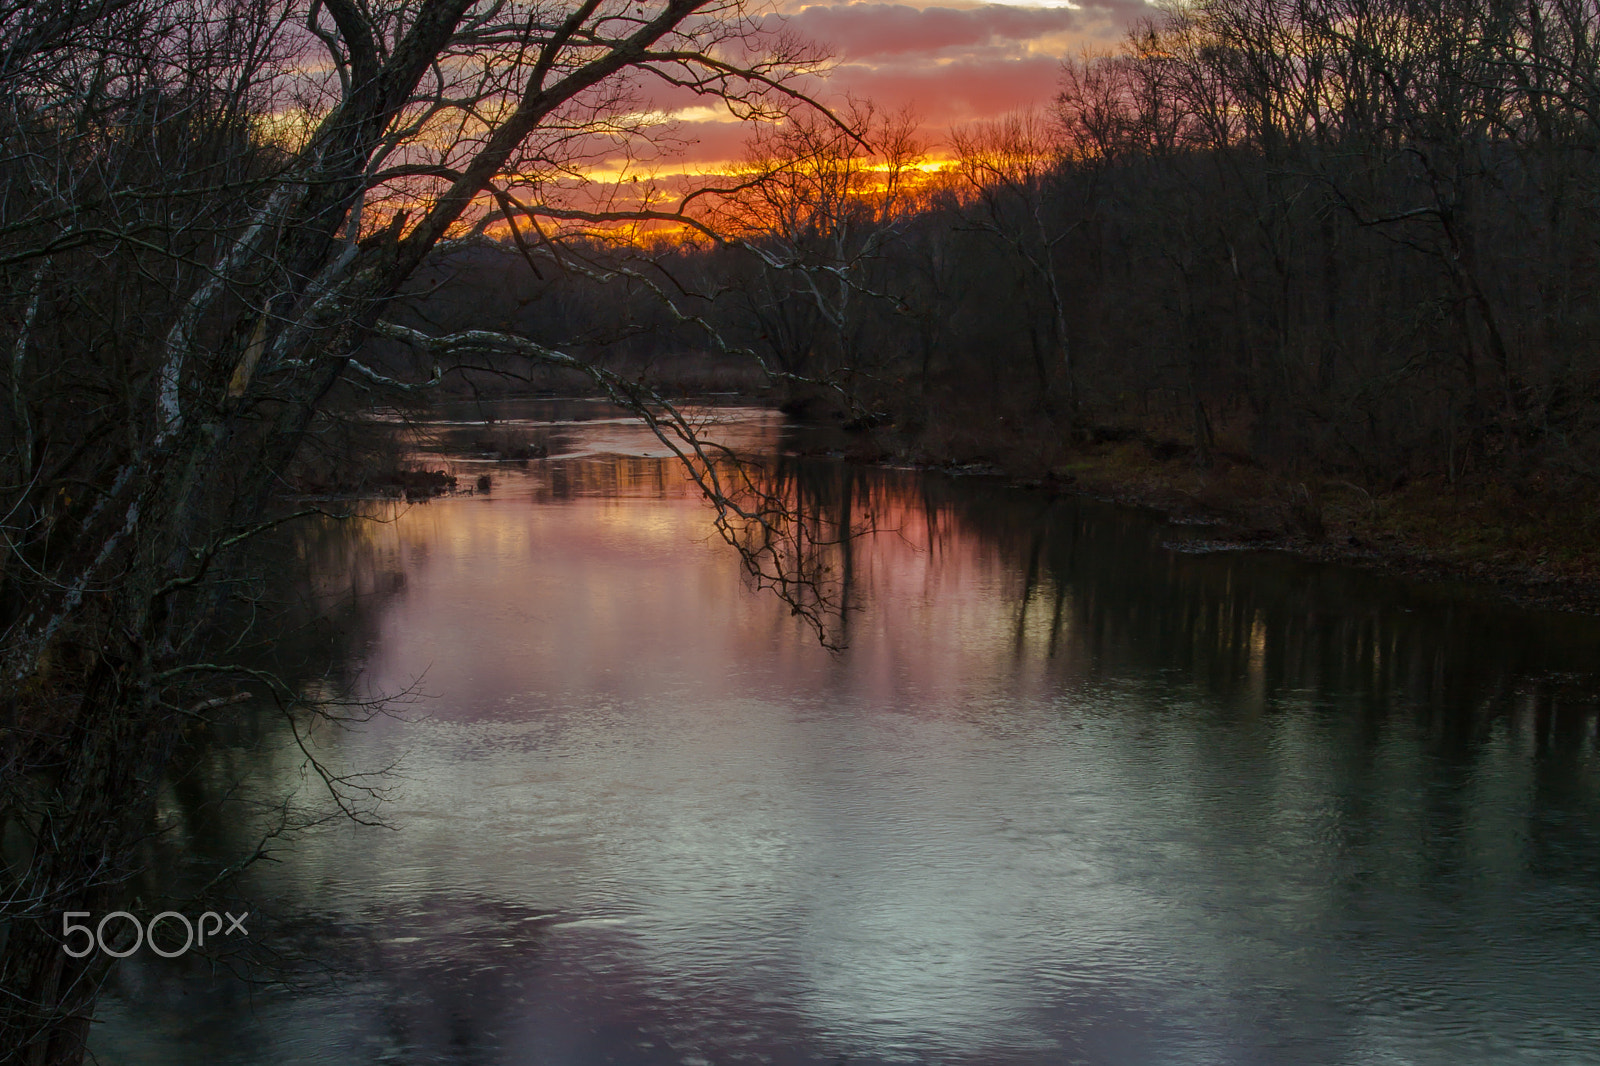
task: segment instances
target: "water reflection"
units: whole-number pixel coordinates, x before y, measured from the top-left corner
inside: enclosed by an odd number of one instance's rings
[[[384,522],[323,528],[299,542],[312,600],[361,638],[345,649],[346,669],[373,693],[420,687],[426,718],[384,719],[327,740],[353,766],[405,759],[394,832],[338,824],[305,836],[283,864],[257,872],[248,890],[289,920],[270,933],[347,963],[358,975],[337,987],[229,1001],[227,988],[150,966],[127,970],[98,1045],[115,1062],[960,1063],[1490,1063],[1525,1054],[1582,1062],[1600,1042],[1588,995],[1600,973],[1600,757],[1595,738],[1594,625],[1264,554],[1192,555],[1162,547],[1179,532],[1116,508],[913,473],[771,459],[762,477],[820,533],[811,542],[846,649],[830,655],[788,604],[756,591],[676,469],[637,455],[498,466],[491,496],[434,501]],[[256,770],[267,783],[291,784],[300,772],[287,752]],[[876,531],[854,540],[826,533],[866,523]]]

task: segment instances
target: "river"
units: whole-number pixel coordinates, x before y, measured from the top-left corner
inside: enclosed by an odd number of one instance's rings
[[[964,1064],[1471,1064],[1600,1062],[1600,747],[1596,734],[1600,626],[1595,619],[1516,610],[1468,589],[1416,585],[1267,552],[1194,552],[1198,531],[1125,509],[946,475],[774,457],[767,466],[813,512],[872,531],[817,550],[831,588],[830,651],[792,605],[753,584],[681,471],[643,431],[594,404],[548,401],[501,409],[493,433],[536,433],[553,456],[523,464],[454,457],[457,474],[491,473],[493,491],[386,509],[383,522],[324,523],[293,541],[301,596],[322,619],[336,679],[367,695],[405,694],[395,711],[315,738],[330,766],[392,771],[379,827],[337,819],[298,832],[242,882],[258,947],[328,964],[332,973],[259,988],[193,960],[129,959],[104,997],[92,1048],[113,1063]],[[263,709],[259,723],[220,736],[194,773],[216,791],[231,771],[262,796],[317,793],[296,747]],[[786,433],[776,413],[728,407],[721,432],[740,446],[782,452]],[[441,462],[486,429],[466,414],[437,428]]]

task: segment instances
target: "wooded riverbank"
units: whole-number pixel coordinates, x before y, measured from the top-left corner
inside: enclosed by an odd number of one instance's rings
[[[1521,605],[1600,614],[1600,504],[1592,487],[1544,484],[1518,485],[1490,478],[1462,479],[1452,486],[1441,477],[1423,477],[1369,490],[1336,471],[1273,471],[1223,447],[1205,463],[1198,462],[1193,448],[1176,438],[1123,427],[1098,427],[1072,440],[1050,423],[967,425],[957,435],[907,432],[902,422],[851,432],[840,428],[848,416],[838,413],[818,421],[826,423],[810,451],[858,462],[910,464],[967,476],[993,476],[1036,491],[1081,495],[1154,510],[1176,524],[1206,531],[1189,542],[1189,550],[1277,549],[1320,560],[1350,564],[1409,579],[1468,582]]]

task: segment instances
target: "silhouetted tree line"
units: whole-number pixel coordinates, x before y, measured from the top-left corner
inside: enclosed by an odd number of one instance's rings
[[[1134,402],[1188,411],[1193,443],[1204,457],[1222,426],[1239,427],[1252,455],[1273,460],[1304,458],[1357,471],[1373,483],[1404,474],[1492,471],[1523,475],[1543,467],[1592,477],[1596,469],[1596,229],[1599,6],[1583,0],[1526,3],[1333,0],[1225,0],[1138,27],[1120,54],[1068,65],[1057,107],[1067,156],[1050,177],[1060,227],[1079,227],[1060,258],[1069,290],[1084,300],[1072,318],[1084,388],[1115,409]]]
[[[1487,472],[1527,477],[1544,470],[1593,477],[1600,454],[1597,239],[1600,7],[1589,0],[1505,4],[1494,0],[1217,0],[1137,26],[1119,53],[1067,63],[1051,126],[1017,117],[957,137],[960,184],[907,226],[894,274],[914,315],[941,316],[943,333],[933,345],[902,344],[899,361],[934,404],[982,389],[997,411],[1024,398],[1075,431],[1107,422],[1179,430],[1203,461],[1223,442],[1261,461],[1348,469],[1375,486],[1406,475]]]
[[[723,345],[752,351],[782,374],[847,384],[864,403],[888,408],[932,447],[1026,423],[1060,441],[1138,430],[1176,441],[1205,463],[1220,451],[1272,465],[1340,471],[1378,489],[1410,476],[1592,479],[1600,462],[1599,211],[1600,5],[1590,0],[1213,0],[1140,23],[1116,52],[1067,61],[1053,109],[958,130],[952,166],[916,182],[920,148],[891,123],[858,123],[859,140],[811,126],[769,139],[755,154],[804,176],[764,190],[717,242],[650,254],[628,251],[717,329]],[[629,333],[636,357],[673,346],[707,346],[703,336],[657,309],[649,286],[601,286],[570,277],[565,305],[537,304],[527,327],[561,336]]]

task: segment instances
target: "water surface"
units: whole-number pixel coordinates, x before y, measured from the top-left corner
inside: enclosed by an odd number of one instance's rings
[[[878,531],[823,552],[843,615],[835,654],[777,596],[751,588],[737,556],[711,529],[709,512],[651,440],[598,408],[553,404],[524,409],[492,431],[546,433],[556,459],[491,465],[493,492],[400,509],[389,522],[323,526],[297,542],[303,589],[337,625],[340,673],[373,694],[409,693],[402,714],[318,738],[324,756],[350,768],[400,767],[382,829],[337,822],[307,832],[242,888],[270,918],[255,931],[342,969],[339,980],[252,992],[206,971],[145,959],[120,971],[96,1039],[104,1060],[128,1063],[1362,1063],[1600,1062],[1600,767],[1594,695],[1600,633],[1592,619],[1517,611],[1463,591],[1411,585],[1265,553],[1187,554],[1183,531],[1127,510],[936,475],[774,459],[768,469],[817,515]],[[303,759],[265,724],[222,757],[265,791],[304,784]],[[732,409],[727,435],[782,451],[776,415]],[[469,412],[437,444],[448,452],[482,430]]]

